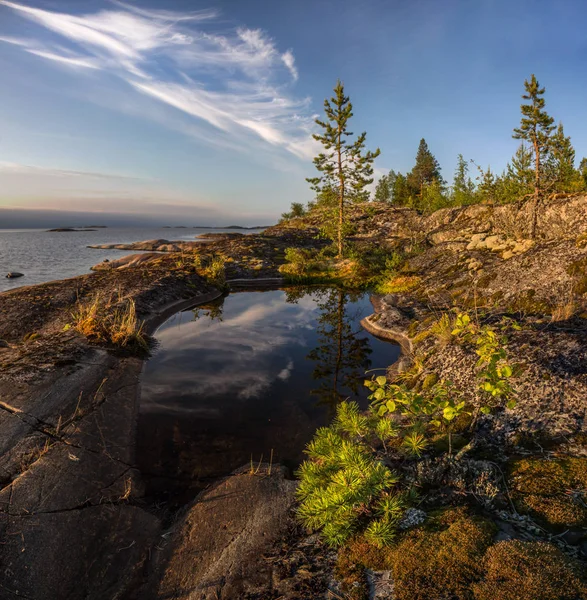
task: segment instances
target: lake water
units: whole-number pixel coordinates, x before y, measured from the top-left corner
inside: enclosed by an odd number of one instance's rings
[[[216,303],[177,314],[160,327],[155,335],[160,345],[144,366],[138,432],[137,461],[146,479],[149,496],[179,504],[188,500],[207,483],[247,463],[271,459],[295,467],[303,457],[303,449],[318,427],[329,423],[340,400],[353,397],[366,406],[368,391],[363,385],[366,370],[377,368],[384,369],[397,360],[400,351],[397,345],[376,338],[361,328],[360,319],[374,312],[367,294],[352,294],[335,289],[292,289],[288,291],[247,292],[235,293]]]
[[[107,259],[111,260],[129,254],[131,251],[89,249],[88,245],[128,243],[152,239],[183,240],[193,240],[201,233],[208,232],[235,231],[230,229],[180,228],[106,228],[93,231],[73,232],[49,232],[45,230],[0,230],[0,291],[81,275],[89,272],[90,267]],[[11,271],[21,272],[26,276],[16,279],[6,279],[5,275]],[[235,230],[243,233],[256,232],[253,230]]]

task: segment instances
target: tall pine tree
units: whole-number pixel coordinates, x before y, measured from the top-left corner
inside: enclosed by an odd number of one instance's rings
[[[345,96],[343,84],[339,80],[334,89],[334,96],[329,100],[325,98],[324,105],[326,120],[316,119],[316,124],[323,129],[323,134],[314,134],[313,137],[323,145],[325,151],[314,158],[314,164],[321,175],[307,180],[318,194],[330,188],[336,191],[338,208],[337,246],[339,259],[343,256],[344,240],[345,208],[350,201],[368,199],[368,191],[364,188],[373,182],[373,161],[380,153],[379,148],[375,152],[365,151],[366,132],[361,133],[352,144],[348,138],[353,135],[348,129],[348,124],[353,115],[351,103],[349,97]]]
[[[533,73],[529,82],[527,79],[524,83],[526,93],[521,97],[529,103],[520,106],[522,115],[520,127],[514,129],[513,138],[527,141],[534,150],[534,192],[537,197],[541,191],[541,165],[549,150],[550,136],[554,128],[554,120],[545,110],[545,101],[543,97],[546,88],[541,88]]]
[[[530,237],[535,238],[538,214],[538,207],[542,190],[542,183],[543,163],[549,151],[551,134],[554,128],[554,120],[545,110],[545,101],[543,97],[546,88],[541,88],[534,74],[532,74],[530,81],[525,80],[524,84],[526,92],[521,98],[529,102],[520,106],[522,115],[520,127],[514,129],[513,138],[527,141],[533,149],[534,153],[534,200],[530,230]]]
[[[438,162],[434,156],[430,151],[424,138],[422,138],[419,145],[416,157],[416,163],[412,170],[407,176],[407,180],[410,191],[413,197],[419,198],[419,202],[414,203],[419,208],[427,208],[423,205],[424,197],[425,187],[437,183],[442,187],[443,181],[440,172],[441,170]]]

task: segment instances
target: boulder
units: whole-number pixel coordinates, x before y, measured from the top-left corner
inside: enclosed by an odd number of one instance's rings
[[[295,496],[296,482],[285,479],[285,468],[273,466],[269,475],[268,465],[263,465],[255,474],[250,474],[248,467],[230,476],[200,495],[182,519],[177,522],[171,533],[168,546],[158,558],[150,587],[159,589],[151,596],[142,594],[140,598],[218,600],[252,597],[272,598],[272,567],[263,556],[286,531]]]

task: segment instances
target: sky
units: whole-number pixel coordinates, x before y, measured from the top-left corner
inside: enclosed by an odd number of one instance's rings
[[[270,0],[128,0],[0,0],[0,228],[42,220],[52,211],[91,213],[143,224],[255,225],[271,223],[295,201],[307,202],[314,196],[304,178],[315,175],[312,158],[317,152],[315,118],[323,113],[323,103],[340,77],[355,108],[351,131],[367,133],[367,147],[382,149],[375,166],[377,176],[392,168],[406,173],[412,166],[419,141],[423,136],[440,163],[446,180],[451,181],[458,154],[494,171],[502,170],[518,145],[510,136],[518,121],[524,79],[535,73],[546,90],[547,109],[571,137],[579,159],[587,154],[587,131],[584,126],[587,58],[587,4],[582,0],[410,0],[296,0],[289,2]]]

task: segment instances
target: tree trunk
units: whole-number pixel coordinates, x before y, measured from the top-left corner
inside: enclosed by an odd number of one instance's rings
[[[531,214],[530,238],[535,240],[536,233],[538,214],[540,195],[540,151],[537,138],[538,137],[534,136],[533,145],[534,143],[535,157],[535,184],[534,197]]]
[[[338,130],[338,139],[337,148],[338,164],[339,186],[339,213],[338,236],[338,257],[340,260],[343,256],[343,234],[344,212],[344,178],[342,166],[341,141],[341,127],[339,123]]]

